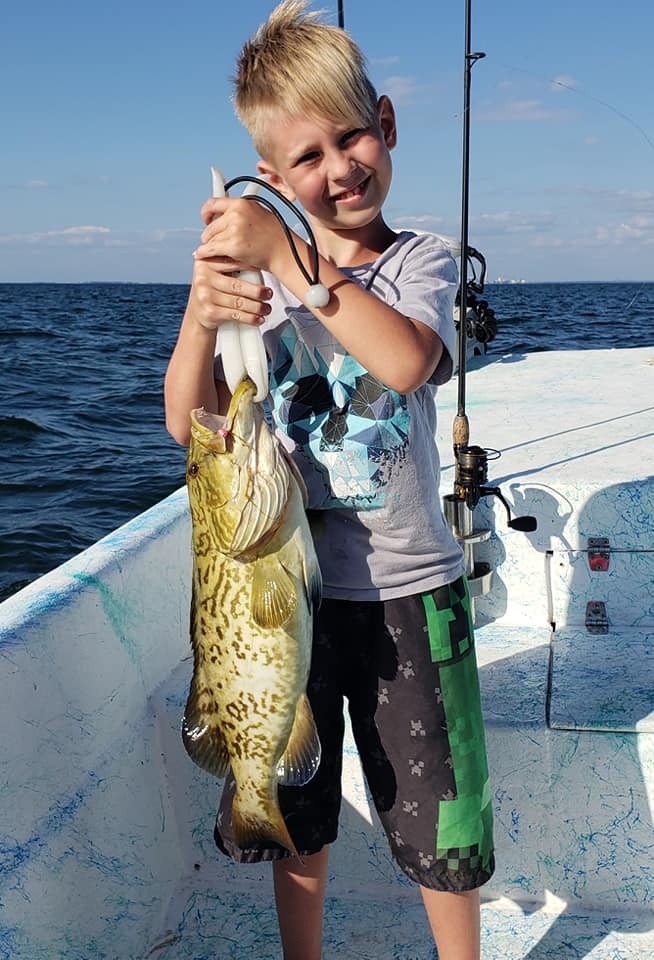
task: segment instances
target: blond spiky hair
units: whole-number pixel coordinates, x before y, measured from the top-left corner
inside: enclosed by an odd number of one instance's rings
[[[359,48],[344,30],[322,22],[320,12],[306,12],[307,0],[283,0],[244,46],[237,61],[237,71],[234,80],[234,103],[237,115],[248,131],[260,156],[266,156],[266,132],[268,121],[281,113],[292,116],[302,116],[365,127],[375,124],[377,117],[377,94],[366,73],[365,60]]]

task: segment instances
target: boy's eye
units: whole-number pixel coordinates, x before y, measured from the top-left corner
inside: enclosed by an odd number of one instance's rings
[[[312,161],[318,157],[318,151],[310,151],[298,158],[295,162],[294,167]]]
[[[362,128],[356,128],[345,133],[341,138],[341,143],[344,144],[354,139],[360,135],[365,132]]]

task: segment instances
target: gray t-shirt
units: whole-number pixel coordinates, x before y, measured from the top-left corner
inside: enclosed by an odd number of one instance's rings
[[[419,593],[453,581],[463,573],[462,553],[443,518],[439,496],[440,463],[436,443],[436,386],[451,378],[456,337],[452,308],[458,282],[456,265],[441,241],[432,235],[403,232],[374,263],[341,270],[347,276],[408,317],[420,321],[438,333],[446,348],[430,383],[405,396],[387,388],[352,357],[310,311],[270,274],[264,280],[273,289],[272,312],[261,327],[270,361],[271,411],[278,435],[295,460],[307,484],[309,507],[323,512],[314,534],[326,598],[382,600]]]

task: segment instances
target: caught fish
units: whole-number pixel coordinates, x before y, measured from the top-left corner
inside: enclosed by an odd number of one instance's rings
[[[236,783],[231,827],[235,842],[242,847],[273,840],[298,855],[278,806],[277,785],[301,785],[312,778],[320,760],[320,744],[306,690],[311,654],[313,606],[318,602],[321,588],[320,572],[305,511],[304,481],[268,427],[261,404],[255,402],[255,385],[246,379],[236,389],[225,417],[194,409],[187,463],[187,481],[192,520],[194,560],[191,623],[194,670],[182,728],[184,746],[195,763],[221,778],[231,767]]]

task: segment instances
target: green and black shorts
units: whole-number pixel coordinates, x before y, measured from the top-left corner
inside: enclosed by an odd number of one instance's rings
[[[341,774],[344,724],[343,701],[347,698],[353,732],[370,792],[397,864],[413,880],[431,889],[459,892],[482,886],[493,873],[492,808],[469,597],[464,577],[428,593],[375,603],[324,599],[316,617],[312,665],[308,691],[322,746],[321,762],[315,777],[303,787],[279,787],[280,807],[300,855],[309,855],[336,839],[341,798]],[[231,808],[234,786],[231,776],[225,784],[215,831],[216,844],[226,853],[243,863],[270,860],[288,855],[280,846],[243,850],[235,846],[230,834]]]

